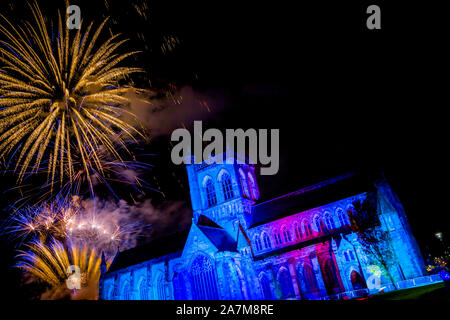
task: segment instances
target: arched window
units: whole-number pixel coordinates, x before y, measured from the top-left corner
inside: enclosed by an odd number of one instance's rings
[[[229,175],[230,174],[224,173],[221,178],[221,181],[224,197],[225,200],[228,200],[234,197],[231,179]]]
[[[355,258],[352,249],[351,251],[350,249],[349,254],[351,260],[355,260]]]
[[[298,224],[299,223],[295,223],[294,226],[295,233],[296,237],[297,240],[301,239],[303,236],[301,229]]]
[[[211,179],[209,179],[206,184],[206,192],[208,204],[208,206],[213,206],[217,204],[217,200],[213,183]]]
[[[312,266],[306,265],[304,267],[304,278],[308,293],[309,292],[317,289],[317,280],[311,267]]]
[[[128,282],[124,285],[122,293],[123,300],[130,300],[130,295],[131,291],[129,282]]]
[[[339,288],[340,286],[338,278],[337,273],[338,272],[334,263],[332,259],[328,259],[325,264],[324,269],[325,277],[326,279],[325,284],[327,291],[328,294],[332,294],[335,293],[335,289]]]
[[[157,283],[156,287],[157,291],[158,300],[166,300],[165,287],[164,282],[164,278],[163,274],[159,274],[158,278],[157,279]]]
[[[305,219],[302,223],[304,234],[308,237],[312,235],[312,232],[310,224]]]
[[[214,300],[218,299],[218,293],[214,266],[210,259],[203,255],[197,256],[192,264],[191,271],[192,278],[193,298],[196,300]]]
[[[333,230],[335,227],[334,221],[331,215],[327,213],[325,216],[325,223],[328,230]]]
[[[289,230],[285,227],[284,226],[282,233],[283,233],[284,241],[286,242],[290,242],[291,240],[291,238]]]
[[[314,219],[314,223],[318,233],[321,233],[322,231],[322,227],[321,220],[319,216],[316,216]]]
[[[265,248],[266,249],[271,249],[271,241],[269,235],[266,233],[265,232],[263,236],[263,240]]]
[[[254,243],[255,241],[256,250],[259,251],[262,249],[260,237],[257,234],[254,239],[255,239]]]
[[[295,295],[291,277],[288,270],[286,268],[282,268],[280,272],[279,271],[278,280],[280,285],[282,298],[283,299],[294,296]]]
[[[282,244],[282,240],[280,234],[278,230],[275,230],[273,234],[274,236],[276,246],[277,245],[278,245]]]
[[[149,299],[148,294],[148,289],[147,284],[145,279],[140,280],[139,289],[140,300],[147,300]]]
[[[344,254],[345,259],[348,263],[349,260],[349,257],[347,251],[345,251]]]
[[[337,211],[337,215],[339,220],[340,226],[344,226],[348,224],[348,218],[347,216],[342,209],[338,209]]]
[[[114,300],[114,285],[109,285],[108,287],[104,289],[104,299],[107,300]]]
[[[177,300],[185,300],[186,298],[186,288],[185,281],[184,277],[182,273],[177,273],[174,277],[173,283],[174,287],[174,299]]]
[[[245,175],[241,168],[239,170],[240,180],[243,194],[245,198],[246,197],[249,198],[249,192],[247,180]]]
[[[265,274],[262,274],[260,281],[264,299],[269,300],[273,299],[272,291],[270,285],[269,281],[266,276]]]
[[[257,187],[253,176],[249,171],[248,173],[248,180],[250,184],[250,189],[253,200],[257,200],[259,196],[259,191],[258,193]]]

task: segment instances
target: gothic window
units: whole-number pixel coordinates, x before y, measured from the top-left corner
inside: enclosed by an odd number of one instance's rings
[[[106,293],[104,296],[106,300],[113,300],[114,298],[113,292],[114,290],[114,285],[109,285],[105,290],[104,292]]]
[[[350,249],[349,254],[351,260],[355,260],[354,253],[353,255],[353,250],[352,252]]]
[[[159,274],[158,278],[157,279],[157,283],[156,287],[157,291],[158,300],[166,300],[165,287],[164,282],[164,278],[163,274]]]
[[[285,227],[284,227],[282,232],[284,237],[284,241],[286,242],[290,242],[291,240],[291,238],[289,230]]]
[[[257,234],[255,237],[255,243],[257,252],[258,251],[262,250],[262,247],[260,238]]]
[[[224,197],[225,200],[229,200],[229,199],[233,198],[234,194],[233,193],[231,178],[230,178],[229,174],[225,173],[222,176],[221,181]]]
[[[301,229],[298,224],[299,223],[295,223],[294,228],[297,241],[298,240],[302,238],[303,237]]]
[[[145,279],[143,279],[140,281],[139,290],[140,300],[147,300],[149,299],[148,294],[148,289],[147,284]]]
[[[321,233],[322,231],[322,227],[321,220],[317,215],[314,219],[314,223],[318,233]]]
[[[249,194],[248,183],[245,175],[241,168],[240,170],[239,168],[240,179],[242,190],[244,197],[245,197],[249,198]]]
[[[304,270],[304,279],[307,289],[307,291],[311,291],[317,289],[317,281],[311,266],[307,265],[305,265]]]
[[[347,216],[342,209],[338,209],[337,211],[337,215],[339,220],[340,226],[343,226],[348,224],[348,221]]]
[[[310,224],[305,220],[302,222],[304,234],[308,237],[312,235],[312,232]]]
[[[334,293],[334,289],[339,287],[339,282],[337,274],[337,270],[334,263],[332,259],[328,259],[325,264],[325,276],[327,280],[325,283],[327,289],[327,293],[330,294]]]
[[[346,250],[344,253],[345,260],[348,262],[349,260],[349,256]]]
[[[250,189],[253,200],[257,200],[259,196],[259,195],[255,181],[253,176],[249,171],[248,176],[248,180],[250,184]]]
[[[325,223],[328,230],[333,230],[335,227],[334,221],[331,215],[327,213],[325,216]]]
[[[174,277],[173,283],[174,287],[174,299],[177,300],[185,300],[186,298],[186,288],[185,281],[184,277],[182,273],[177,273]]]
[[[282,268],[278,276],[278,280],[280,285],[281,291],[282,299],[294,296],[295,295],[291,277],[288,270],[286,268]]]
[[[208,206],[213,206],[217,204],[217,200],[214,187],[212,180],[209,179],[206,184],[206,192],[208,204]]]
[[[130,300],[130,295],[131,291],[129,282],[128,282],[124,285],[122,293],[123,300]]]
[[[216,281],[215,270],[213,264],[210,259],[203,255],[198,255],[195,259],[192,265],[191,269],[193,293],[193,298],[196,300],[214,300],[218,299],[218,293]]]
[[[275,230],[273,234],[274,236],[276,246],[277,245],[283,244],[282,243],[282,241],[281,236],[278,230]]]
[[[263,240],[265,248],[266,249],[271,249],[271,241],[269,235],[266,233],[265,232],[263,236]]]
[[[273,299],[272,292],[269,281],[266,276],[267,275],[263,274],[260,279],[260,282],[263,293],[264,299],[269,300]]]

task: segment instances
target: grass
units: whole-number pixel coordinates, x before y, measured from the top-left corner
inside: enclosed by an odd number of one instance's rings
[[[450,292],[445,289],[444,283],[438,283],[430,285],[412,288],[392,291],[385,293],[379,293],[372,296],[371,299],[378,300],[418,300],[416,299],[425,300],[450,300]]]

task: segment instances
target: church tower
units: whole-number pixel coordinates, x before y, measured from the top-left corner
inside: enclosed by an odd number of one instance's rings
[[[194,219],[194,223],[197,223],[199,216],[204,215],[211,219],[224,228],[232,235],[236,235],[240,223],[246,229],[251,220],[251,207],[259,197],[259,189],[256,180],[255,173],[255,169],[253,165],[237,163],[236,157],[225,153],[198,164],[194,164],[186,165],[187,169]],[[216,157],[223,157],[223,164],[217,164]]]

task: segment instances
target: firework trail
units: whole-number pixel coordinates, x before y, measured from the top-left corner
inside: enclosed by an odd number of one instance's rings
[[[66,285],[66,282],[71,273],[68,273],[71,266],[78,266],[80,271],[81,287],[85,288],[97,283],[99,279],[100,273],[101,256],[96,249],[73,244],[64,244],[58,240],[52,239],[48,245],[36,240],[27,245],[28,251],[21,251],[18,255],[20,261],[16,266],[30,273],[40,279],[54,288],[60,288]]]
[[[37,239],[44,244],[54,239],[79,246],[86,246],[105,253],[108,260],[112,258],[118,247],[129,248],[134,242],[150,226],[144,224],[141,220],[131,216],[126,213],[122,214],[109,209],[103,209],[104,202],[98,200],[92,201],[83,201],[77,196],[73,196],[69,201],[65,198],[55,201],[32,206],[28,206],[15,210],[11,216],[5,231],[14,237],[19,238],[24,242],[30,239]]]
[[[45,19],[36,3],[32,3],[31,8],[35,23],[25,22],[23,26],[15,27],[6,17],[1,16],[0,32],[6,40],[0,41],[0,60],[2,64],[0,71],[0,158],[10,156],[15,162],[13,170],[18,173],[18,183],[22,182],[26,174],[33,174],[46,169],[52,182],[58,174],[60,185],[66,177],[71,182],[77,172],[77,165],[81,166],[92,192],[91,174],[105,175],[104,162],[100,150],[109,154],[122,163],[122,157],[117,150],[120,149],[130,155],[128,144],[143,136],[140,130],[120,119],[121,115],[128,112],[122,107],[129,103],[126,93],[132,91],[136,93],[142,92],[128,84],[130,75],[142,69],[119,66],[123,60],[138,53],[134,52],[119,53],[118,49],[128,40],[119,40],[119,35],[114,35],[101,44],[97,44],[106,20],[94,31],[92,22],[82,34],[82,27],[71,35],[65,26],[65,22],[59,13],[57,32],[51,32],[47,29]],[[5,162],[10,165],[11,160]]]
[[[21,240],[24,249],[19,251],[17,256],[18,262],[16,266],[35,276],[39,280],[49,285],[52,289],[67,293],[66,281],[70,275],[66,272],[70,266],[76,266],[80,268],[82,289],[86,291],[86,288],[96,288],[98,283],[101,258],[102,254],[108,267],[119,249],[127,249],[136,245],[136,240],[150,228],[134,216],[131,216],[128,211],[122,212],[121,208],[112,209],[111,203],[94,200],[83,201],[77,196],[73,196],[70,200],[64,199],[34,206],[29,206],[16,210],[9,222],[7,233]],[[92,298],[95,290],[88,295]]]

